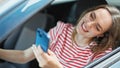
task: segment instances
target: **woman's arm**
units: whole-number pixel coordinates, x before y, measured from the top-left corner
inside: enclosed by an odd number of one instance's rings
[[[10,62],[17,63],[22,63],[20,64],[28,62],[34,59],[34,55],[31,47],[27,49],[22,51],[23,50],[12,50],[0,49],[0,59],[2,59]]]

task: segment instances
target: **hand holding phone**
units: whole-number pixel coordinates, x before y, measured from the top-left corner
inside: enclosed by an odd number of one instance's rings
[[[49,38],[46,32],[43,30],[39,28],[38,28],[36,32],[36,39],[35,43],[37,46],[40,45],[44,52],[47,52],[49,45]]]

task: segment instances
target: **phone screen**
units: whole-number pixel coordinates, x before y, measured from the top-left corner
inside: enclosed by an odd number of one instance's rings
[[[49,45],[49,38],[47,33],[42,29],[38,28],[36,32],[36,41],[35,42],[36,46],[40,45],[44,52],[47,52]]]

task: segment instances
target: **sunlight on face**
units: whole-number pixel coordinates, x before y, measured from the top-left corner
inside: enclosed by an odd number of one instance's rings
[[[96,10],[95,10],[88,13],[83,17],[76,27],[77,33],[81,34],[86,37],[94,37],[102,34],[108,30],[112,24],[112,19],[110,13],[105,9],[101,8]]]

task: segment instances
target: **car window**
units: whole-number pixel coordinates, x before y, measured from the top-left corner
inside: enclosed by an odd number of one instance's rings
[[[99,59],[98,59],[91,63],[86,66],[85,68],[99,68],[99,67],[103,68],[107,68],[111,67],[112,68],[116,65],[120,64],[120,60],[119,62],[120,58],[120,47],[119,47],[115,49],[110,53],[108,53],[108,54],[104,56]],[[116,66],[115,68],[117,68]],[[117,64],[117,62],[118,62],[118,63]]]
[[[0,0],[1,5],[0,6],[0,42],[1,42],[6,39],[8,35],[16,28],[22,24],[26,22],[24,21],[26,21],[39,11],[41,10],[53,1],[54,0]]]
[[[120,60],[118,61],[109,67],[110,68],[119,68],[120,66]]]

